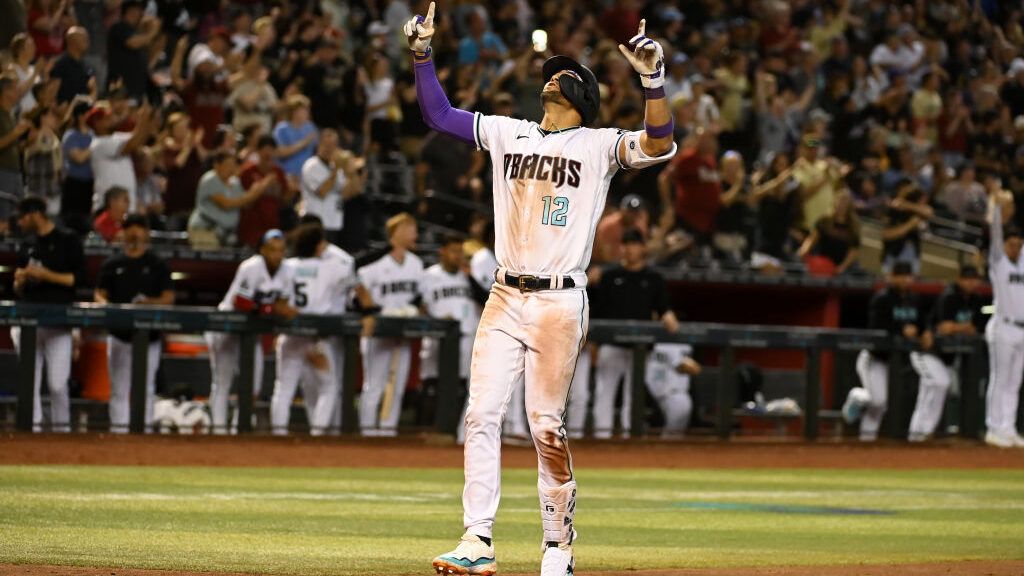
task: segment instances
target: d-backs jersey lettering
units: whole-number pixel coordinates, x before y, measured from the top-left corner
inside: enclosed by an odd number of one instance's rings
[[[235,310],[234,302],[237,296],[250,300],[258,306],[273,303],[282,298],[287,298],[291,290],[290,279],[286,264],[282,264],[272,277],[268,271],[263,257],[258,254],[248,258],[240,264],[230,287],[224,298],[218,306],[219,310],[226,311]]]
[[[476,113],[474,121],[476,144],[480,149],[489,151],[493,167],[493,187],[495,223],[495,253],[498,264],[514,272],[544,275],[582,273],[590,260],[592,243],[598,221],[603,210],[611,178],[619,168],[639,168],[668,160],[672,154],[636,161],[628,167],[618,153],[619,142],[627,138],[630,145],[639,146],[635,133],[612,129],[595,129],[580,127],[546,133],[534,122]]]
[[[393,258],[390,253],[358,269],[358,281],[369,291],[374,303],[386,311],[413,305],[419,298],[419,284],[424,272],[422,260],[414,254],[407,252],[401,264]]]
[[[454,273],[447,272],[438,263],[425,270],[420,288],[424,305],[429,315],[436,318],[450,318],[460,322],[461,334],[466,335],[471,335],[475,333],[480,316],[479,306],[472,296],[469,277],[463,272],[458,270]]]

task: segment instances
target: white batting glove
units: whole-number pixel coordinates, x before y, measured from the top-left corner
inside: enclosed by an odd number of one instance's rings
[[[403,29],[408,41],[411,50],[418,53],[425,53],[429,51],[431,38],[435,31],[434,24],[435,3],[431,2],[428,8],[426,17],[417,15],[412,18],[404,25]]]
[[[662,46],[656,41],[645,36],[645,19],[642,19],[639,26],[638,34],[629,41],[630,50],[621,44],[618,45],[619,49],[635,70],[640,74],[643,87],[650,89],[662,87],[664,83],[664,54]]]

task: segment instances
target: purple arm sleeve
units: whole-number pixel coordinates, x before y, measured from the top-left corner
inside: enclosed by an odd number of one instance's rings
[[[428,127],[434,130],[451,136],[468,144],[476,146],[474,135],[474,113],[452,107],[437,78],[432,58],[422,62],[415,62],[415,77],[417,97],[422,116]]]

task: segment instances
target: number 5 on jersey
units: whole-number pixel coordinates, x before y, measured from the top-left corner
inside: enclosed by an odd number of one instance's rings
[[[305,292],[306,282],[294,282],[293,287],[295,307],[300,308],[304,308],[308,302],[308,297]]]
[[[569,206],[569,198],[562,196],[544,196],[542,199],[544,205],[543,209],[542,220],[543,225],[565,226],[567,213]]]

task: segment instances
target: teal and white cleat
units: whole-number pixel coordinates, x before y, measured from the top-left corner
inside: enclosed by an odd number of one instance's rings
[[[497,571],[494,549],[491,545],[486,544],[476,535],[466,533],[461,538],[459,545],[452,551],[435,558],[432,564],[437,574],[446,575],[466,575],[493,576]]]

